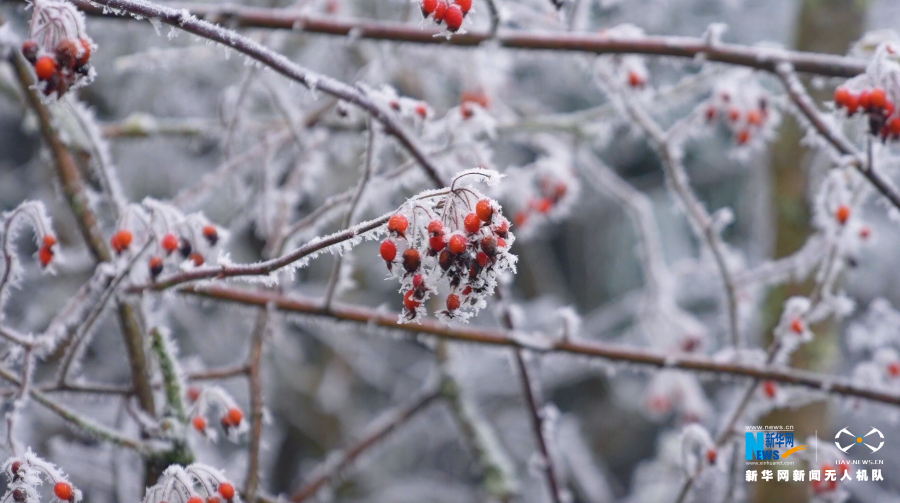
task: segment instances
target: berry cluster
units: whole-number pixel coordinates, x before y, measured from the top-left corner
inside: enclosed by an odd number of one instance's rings
[[[42,268],[46,269],[55,258],[57,249],[57,238],[52,232],[51,221],[42,202],[26,201],[13,210],[7,213],[3,213],[0,219],[0,246],[3,250],[7,258],[7,266],[10,270],[4,271],[3,275],[5,280],[17,278],[19,266],[17,257],[13,249],[13,244],[18,233],[30,225],[33,228],[38,249],[38,258]]]
[[[208,466],[197,463],[184,467],[177,465],[172,465],[167,468],[156,485],[148,488],[143,503],[209,503],[240,502],[240,498],[233,483],[228,480],[220,471]]]
[[[217,408],[222,411],[219,423],[226,435],[233,438],[247,429],[247,425],[241,408],[237,406],[232,398],[221,388],[213,386],[203,388],[191,387],[187,389],[187,397],[190,403],[191,422],[194,429],[199,433],[211,439],[215,439],[215,432],[209,428],[209,422],[207,418],[211,409]]]
[[[110,241],[111,248],[120,255],[131,249],[135,233],[141,227],[146,230],[150,240],[154,241],[153,251],[148,261],[148,269],[150,277],[153,281],[162,273],[167,262],[174,264],[187,264],[194,267],[202,266],[210,253],[222,240],[220,230],[199,214],[184,215],[174,207],[149,199],[144,201],[143,206],[149,209],[149,216],[141,207],[129,206]]]
[[[46,96],[55,95],[59,98],[71,89],[88,83],[92,78],[92,68],[89,60],[96,46],[85,33],[83,16],[70,2],[50,1],[33,3],[34,11],[30,27],[30,38],[23,43],[21,48],[23,56],[32,64],[39,82],[39,87]]]
[[[705,119],[708,124],[721,123],[727,127],[738,145],[745,145],[749,143],[755,138],[760,136],[760,132],[770,124],[770,107],[769,98],[764,94],[745,89],[741,92],[726,87],[715,92],[704,110]]]
[[[900,114],[895,114],[895,105],[884,88],[876,86],[865,88],[855,92],[845,85],[836,89],[834,95],[835,106],[839,109],[845,110],[848,116],[853,116],[859,112],[866,115],[868,119],[870,135],[880,136],[882,141],[893,140],[900,140]]]
[[[428,298],[439,290],[446,289],[445,308],[436,313],[441,320],[466,320],[485,305],[485,299],[493,293],[499,275],[505,271],[514,271],[516,257],[508,252],[515,238],[510,231],[510,224],[502,215],[500,205],[469,186],[459,187],[457,181],[464,177],[474,175],[489,178],[495,176],[491,171],[471,170],[457,176],[450,189],[411,200],[408,205],[391,216],[387,224],[388,237],[380,244],[380,254],[392,275],[400,279],[404,308],[403,319],[414,320],[425,313],[423,305]]]
[[[513,221],[519,231],[526,237],[530,236],[545,222],[563,217],[578,198],[580,183],[574,171],[570,167],[573,161],[566,151],[555,146],[547,145],[548,155],[542,156],[532,164],[524,167],[511,167],[508,171],[509,181],[504,183],[502,197],[515,209]]]
[[[457,32],[461,27],[464,19],[471,9],[472,5],[472,0],[420,0],[419,3],[423,17],[430,19],[437,25],[444,24],[449,32]]]
[[[11,500],[15,503],[39,502],[40,498],[36,488],[46,479],[53,487],[54,494],[59,501],[74,503],[81,500],[82,496],[81,491],[75,489],[62,473],[52,464],[40,459],[29,450],[24,456],[10,458],[4,463],[3,468],[8,480],[7,493],[2,500],[7,501]]]

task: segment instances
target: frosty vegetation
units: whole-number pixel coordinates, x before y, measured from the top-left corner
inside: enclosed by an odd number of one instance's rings
[[[135,0],[31,0],[6,2],[0,13],[0,114],[35,151],[6,142],[0,155],[0,321],[5,503],[128,501],[151,503],[272,503],[277,501],[738,502],[755,497],[743,474],[743,427],[763,423],[769,414],[825,404],[840,425],[900,420],[900,341],[896,262],[900,208],[897,147],[900,142],[900,35],[870,32],[841,56],[790,51],[754,38],[744,45],[729,42],[727,27],[717,23],[686,38],[653,33],[661,19],[610,0],[304,0],[291,4],[177,4]],[[797,124],[806,159],[795,212],[807,232],[788,253],[772,253],[777,232],[763,206],[782,202],[767,184],[768,155]],[[808,480],[803,493],[815,501],[890,501],[896,486]],[[823,424],[819,455],[796,454],[810,469],[847,471]],[[897,450],[888,453],[884,472],[898,472]],[[657,10],[668,11],[688,2],[666,1]]]

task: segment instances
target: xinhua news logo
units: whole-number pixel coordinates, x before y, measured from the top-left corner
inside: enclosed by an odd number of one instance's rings
[[[835,444],[842,452],[847,453],[851,448],[859,446],[864,446],[871,450],[870,454],[879,451],[884,445],[884,436],[882,432],[876,428],[872,427],[871,431],[864,435],[858,436],[853,434],[845,427],[835,435]],[[866,438],[876,434],[878,436],[871,439]],[[853,439],[843,438],[847,435]],[[848,445],[841,445],[846,442]],[[873,445],[877,442],[877,446]]]
[[[745,455],[746,461],[776,461],[785,459],[797,452],[807,449],[808,445],[794,445],[794,431],[767,429],[763,431],[747,431],[745,434],[746,444]]]

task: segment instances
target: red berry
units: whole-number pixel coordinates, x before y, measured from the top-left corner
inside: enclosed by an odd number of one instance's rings
[[[458,31],[461,27],[464,17],[464,13],[458,5],[450,5],[446,10],[444,16],[444,21],[448,30],[452,32]]]
[[[201,394],[202,390],[196,386],[192,386],[187,389],[187,394],[188,398],[192,403],[197,401]]]
[[[399,214],[394,214],[396,215],[391,216],[388,222],[388,230],[397,234],[403,236],[408,228],[409,223],[407,218],[403,215]]]
[[[49,248],[53,247],[57,242],[57,240],[55,236],[48,234],[43,237],[42,243],[43,241],[43,246]]]
[[[850,214],[850,208],[846,205],[842,205],[838,207],[835,213],[835,217],[838,221],[842,225],[846,223],[849,218]]]
[[[72,486],[68,482],[60,481],[55,484],[54,489],[55,494],[59,499],[65,501],[71,501],[74,495]]]
[[[422,274],[416,274],[413,279],[413,287],[418,290],[422,287],[424,283],[424,279]]]
[[[743,130],[738,133],[736,138],[739,145],[743,145],[747,143],[750,139],[751,135],[749,130]]]
[[[13,501],[17,503],[24,503],[27,499],[27,494],[25,490],[20,487],[14,490],[12,494]]]
[[[202,498],[198,496],[193,496],[189,498],[186,503],[204,503]]]
[[[431,236],[436,236],[443,235],[443,223],[439,220],[434,220],[429,223],[427,230]]]
[[[860,229],[859,235],[861,239],[866,240],[871,236],[871,228],[867,226],[865,226]]]
[[[42,246],[39,251],[39,260],[42,266],[43,267],[47,267],[54,257],[54,253],[51,248],[46,246]]]
[[[449,249],[452,254],[458,255],[462,253],[466,250],[467,246],[467,242],[464,236],[456,234],[450,238],[449,243]]]
[[[767,397],[772,398],[776,397],[777,389],[777,385],[775,381],[766,380],[762,384],[764,393]]]
[[[79,50],[79,45],[73,40],[67,39],[60,42],[56,50],[56,58],[60,66],[68,68],[74,68]]]
[[[443,235],[435,236],[429,238],[429,245],[430,249],[434,252],[439,252],[445,248],[446,244]]]
[[[30,40],[30,39],[23,42],[21,49],[24,56],[30,63],[35,64],[37,57],[38,52],[39,54],[39,46],[34,40]]]
[[[78,57],[76,62],[78,66],[83,66],[87,64],[91,56],[91,46],[90,42],[86,39],[81,39],[80,41],[82,49],[82,53]]]
[[[900,376],[900,362],[895,362],[890,363],[887,368],[888,373],[893,377],[895,377]]]
[[[522,226],[527,222],[528,218],[528,213],[525,211],[520,211],[515,214],[514,219],[515,225],[520,226]]]
[[[179,247],[179,243],[178,239],[175,235],[171,233],[167,233],[162,237],[161,245],[164,250],[168,255],[175,251]]]
[[[476,256],[476,260],[481,267],[486,267],[489,261],[489,257],[488,256],[485,252],[481,251],[479,252],[478,252]]]
[[[900,137],[900,117],[895,117],[889,121],[888,125],[888,129],[891,135],[895,138]]]
[[[440,253],[438,262],[442,270],[446,271],[453,265],[454,259],[453,255],[450,251],[445,249]]]
[[[233,485],[227,482],[222,482],[219,486],[218,490],[222,497],[226,499],[232,499],[235,495],[235,489]]]
[[[411,273],[417,271],[421,264],[421,258],[419,253],[416,249],[410,248],[405,250],[403,254],[403,266],[407,271]]]
[[[843,87],[839,87],[835,89],[834,96],[834,101],[838,108],[846,107],[850,99],[851,93],[847,88]]]
[[[871,108],[876,109],[883,109],[887,107],[888,101],[887,96],[885,90],[879,87],[875,87],[871,92],[870,97],[870,104]]]
[[[216,244],[219,238],[217,230],[215,226],[211,225],[206,225],[203,229],[203,234],[212,247]]]
[[[437,2],[433,14],[433,18],[436,24],[440,24],[443,20],[448,7],[447,3],[443,0],[437,0]]]
[[[717,452],[715,448],[711,448],[707,450],[706,454],[707,460],[710,465],[714,465],[716,463],[717,457]]]
[[[111,245],[114,250],[120,254],[126,250],[130,245],[132,241],[133,237],[131,232],[125,229],[121,229],[111,239]]]
[[[456,5],[458,5],[464,15],[468,13],[471,9],[472,5],[472,0],[455,0]]]
[[[714,106],[710,105],[707,109],[706,112],[706,118],[708,122],[712,122],[716,118],[717,114],[717,110]]]
[[[205,418],[201,416],[195,416],[192,420],[193,427],[199,432],[204,432],[207,427],[207,422]]]
[[[383,260],[387,262],[392,262],[396,258],[397,250],[396,244],[391,239],[386,239],[381,243],[380,250],[380,254]]]
[[[428,109],[426,105],[424,103],[420,103],[418,104],[417,104],[415,109],[416,113],[419,117],[423,119],[427,118],[428,113]]]
[[[485,236],[481,241],[481,247],[483,251],[488,257],[494,257],[497,253],[497,248],[499,243],[497,239],[492,236]]]
[[[466,231],[470,233],[474,233],[478,231],[481,227],[481,221],[476,213],[471,213],[466,216],[464,220],[464,224]]]
[[[748,114],[748,123],[755,126],[758,126],[762,124],[762,115],[759,111],[755,110],[751,110]]]
[[[189,257],[192,261],[196,267],[202,266],[205,262],[205,258],[199,253],[194,252],[189,255]]]
[[[57,65],[53,58],[48,56],[42,56],[35,62],[35,71],[38,78],[45,81],[50,79],[55,74],[57,69]]]
[[[869,90],[864,90],[860,92],[858,99],[859,105],[865,110],[869,110],[872,106],[871,99],[873,93]]]
[[[740,110],[736,108],[731,108],[729,111],[729,120],[733,122],[737,122],[740,118],[741,114]]]
[[[420,302],[413,298],[414,290],[408,290],[404,295],[404,306],[408,311],[413,312],[420,306]]]
[[[241,409],[236,407],[228,408],[226,415],[223,419],[226,418],[231,426],[237,426],[241,423],[243,416]]]
[[[422,0],[421,7],[423,17],[427,17],[434,12],[437,5],[437,0]]]
[[[472,287],[470,286],[466,286],[463,291],[462,294],[464,295],[468,295],[471,293],[472,289]]]
[[[497,242],[497,246],[501,248],[506,248],[507,244],[506,240],[505,240],[502,238],[498,238]]]
[[[162,258],[158,256],[154,256],[150,258],[148,266],[150,273],[152,279],[156,279],[162,272],[164,267]]]
[[[645,78],[635,71],[629,71],[628,76],[628,81],[630,86],[634,88],[640,88],[644,87],[645,83]]]
[[[508,221],[504,220],[500,225],[494,228],[494,232],[501,238],[505,238],[508,237],[509,223]]]
[[[217,496],[210,496],[206,498],[206,503],[222,503],[222,499]]]
[[[487,223],[490,222],[493,215],[493,209],[490,201],[486,199],[481,199],[476,205],[476,213],[481,220]]]
[[[461,303],[459,296],[455,294],[451,294],[447,297],[446,304],[448,311],[454,311],[460,309]]]
[[[552,208],[554,203],[551,199],[547,198],[542,198],[535,202],[534,203],[534,207],[537,211],[541,213],[545,213],[549,212]]]
[[[803,321],[799,318],[794,318],[791,323],[791,329],[794,333],[798,334],[802,334],[804,331],[804,326]]]
[[[464,119],[470,119],[474,114],[474,109],[470,103],[466,102],[461,104],[460,109],[461,114]]]

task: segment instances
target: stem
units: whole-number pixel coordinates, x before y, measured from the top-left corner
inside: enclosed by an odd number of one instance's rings
[[[260,479],[259,474],[261,438],[263,425],[263,414],[264,402],[262,394],[261,365],[261,359],[267,331],[269,315],[267,309],[261,309],[257,316],[252,338],[249,363],[250,413],[251,428],[249,446],[249,459],[246,478],[245,495],[247,501],[254,502]]]

